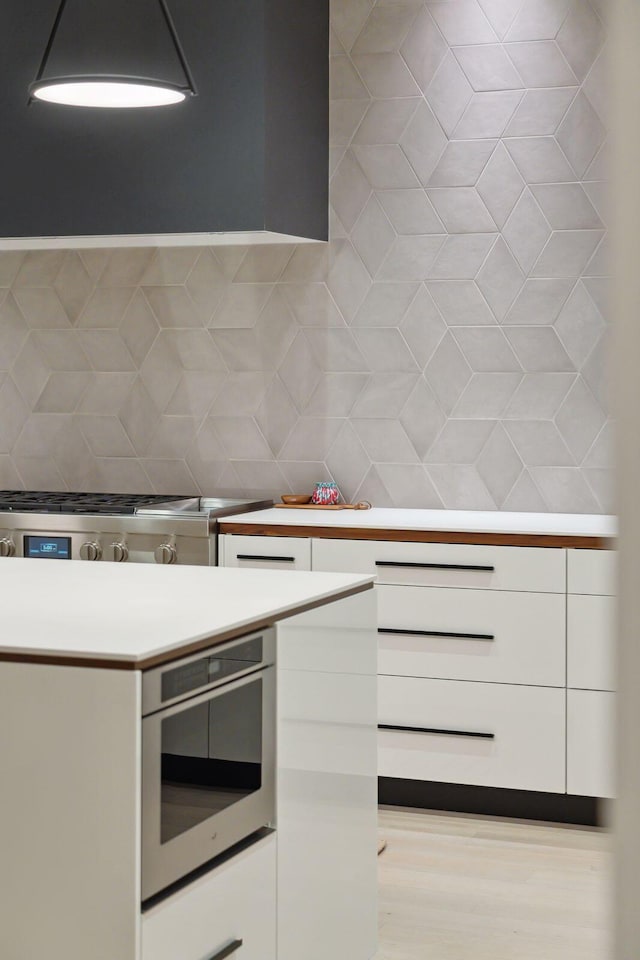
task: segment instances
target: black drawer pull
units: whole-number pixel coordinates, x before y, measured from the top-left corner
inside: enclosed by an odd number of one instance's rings
[[[404,636],[410,636],[434,638],[444,638],[463,639],[481,641],[495,641],[495,636],[490,634],[480,634],[446,631],[433,631],[409,629],[383,628],[378,628],[378,633],[383,635]]]
[[[238,950],[243,944],[243,939],[238,939],[231,942],[209,958],[209,960],[224,960]]]
[[[378,724],[378,730],[385,730],[440,735],[466,738],[492,740],[495,739],[495,734],[491,733],[434,728],[426,728],[409,726],[382,724]]]
[[[252,561],[278,562],[291,563],[295,563],[295,557],[283,556],[256,555],[244,554],[237,554],[237,560]]]
[[[478,565],[456,564],[434,563],[406,562],[394,561],[375,561],[375,565],[379,567],[391,567],[421,569],[462,571],[481,572],[495,572],[495,567],[491,565]]]

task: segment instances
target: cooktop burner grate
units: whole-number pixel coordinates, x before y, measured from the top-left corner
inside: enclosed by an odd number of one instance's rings
[[[98,493],[52,492],[38,491],[5,491],[0,491],[0,511],[13,512],[94,514],[117,515],[134,515],[138,509],[187,500],[187,496],[167,495],[141,495]]]

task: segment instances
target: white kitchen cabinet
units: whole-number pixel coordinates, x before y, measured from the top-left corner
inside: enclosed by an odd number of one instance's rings
[[[379,674],[565,687],[565,600],[562,595],[507,592],[484,590],[462,590],[378,585],[379,659]]]
[[[37,663],[0,662],[0,768],[2,772],[0,835],[0,957],[4,960],[139,960],[140,806],[141,779],[140,746],[141,679],[139,671],[67,667]],[[64,623],[59,610],[51,613],[52,600],[47,605],[52,626]],[[74,619],[81,623],[79,598]],[[20,616],[28,619],[32,612],[25,607]]]
[[[141,959],[147,960],[216,960],[216,956],[234,944],[238,947],[229,955],[229,960],[276,960],[276,838],[271,835],[223,864],[214,871],[199,879],[143,914],[141,936]]]
[[[379,735],[379,776],[508,787],[592,796],[611,796],[612,705],[615,682],[615,551],[554,547],[502,546],[313,538],[224,537],[232,564],[238,552],[270,553],[273,548],[287,552],[286,543],[297,545],[296,557],[309,552],[312,570],[376,574],[378,606],[378,663],[381,723],[389,716],[422,726],[467,722],[473,731],[488,723],[496,734],[495,740],[383,731]]]
[[[569,595],[567,602],[567,641],[568,647],[567,670],[567,684],[569,688],[592,690],[606,690],[610,691],[615,689],[615,649],[616,645],[615,628],[616,599],[610,596]]]
[[[582,690],[567,690],[567,789],[570,794],[609,798],[615,797],[614,769],[615,755],[615,694],[609,692]]]
[[[379,725],[400,729],[379,729],[379,772],[380,776],[561,793],[565,792],[565,690],[509,685],[381,676],[379,680]]]
[[[403,584],[423,586],[565,594],[566,585],[565,550],[558,549],[460,544],[393,542],[348,540],[313,539],[313,569],[336,572],[356,572],[376,574],[380,583]]]
[[[259,569],[304,570],[311,570],[311,540],[306,538],[285,537],[235,536],[226,535],[220,538],[223,542],[223,566]]]
[[[568,552],[567,569],[567,589],[569,594],[576,594],[616,596],[616,562],[617,556],[615,551],[605,550],[593,550],[571,549]]]
[[[373,960],[377,947],[377,741],[375,723],[377,712],[376,650],[372,640],[376,617],[375,596],[371,590],[291,618],[278,626],[278,824],[278,960]],[[343,656],[331,667],[331,652],[352,645],[359,651],[359,662]],[[328,652],[321,656],[318,645],[323,637]]]
[[[567,642],[568,646],[567,737],[567,789],[570,794],[610,798],[615,795],[613,770],[615,753],[615,743],[616,603],[615,595],[616,555],[613,551],[568,550]]]

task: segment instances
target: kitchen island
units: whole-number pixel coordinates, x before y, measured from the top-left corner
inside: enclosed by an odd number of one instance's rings
[[[4,629],[0,642],[0,956],[19,960],[197,960],[295,960],[303,955],[310,960],[370,960],[376,947],[376,608],[371,576],[335,574],[280,573],[189,567],[122,566],[5,559],[0,566]],[[273,627],[275,631],[277,676],[275,816],[264,828],[152,899],[143,901],[144,742],[142,717],[144,678],[161,667]]]

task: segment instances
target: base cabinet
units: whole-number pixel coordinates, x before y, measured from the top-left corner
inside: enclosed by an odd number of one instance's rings
[[[569,594],[596,596],[616,596],[617,564],[617,556],[615,550],[594,550],[572,549],[567,551],[567,590]]]
[[[141,960],[216,960],[223,957],[233,960],[276,960],[276,839],[272,834],[225,863],[211,873],[178,892],[142,915]]]
[[[607,798],[613,798],[615,794],[614,771],[615,748],[614,735],[615,709],[615,694],[610,692],[583,690],[569,690],[567,694],[567,789],[570,794]]]
[[[566,589],[565,558],[563,549],[491,546],[472,544],[419,543],[380,541],[358,541],[313,539],[313,569],[334,572],[374,573],[380,583],[465,589],[550,593],[564,594]]]
[[[565,602],[562,595],[404,586],[378,585],[379,629],[379,648],[378,671],[383,675],[557,687],[565,687]]]
[[[615,612],[616,602],[614,597],[604,596],[570,595],[568,599],[567,618],[567,683],[569,688],[599,691],[613,691],[615,687]]]
[[[311,569],[311,541],[303,538],[276,538],[248,536],[225,536],[220,538],[220,563],[227,567],[237,567],[247,569],[273,569],[286,571]]]
[[[379,724],[406,729],[381,729],[377,740],[380,777],[606,798],[613,797],[615,655],[616,555],[614,550],[334,539],[227,535],[223,538],[225,564],[268,564],[277,568],[285,562],[321,571],[375,574],[378,611]],[[291,558],[283,562],[275,553]],[[238,554],[253,557],[239,561]]]
[[[567,646],[568,660],[567,689],[567,789],[570,794],[604,798],[614,798],[615,727],[616,643],[615,617],[616,613],[616,555],[614,551],[568,550]]]
[[[565,792],[565,690],[498,684],[463,682],[380,676],[379,684],[379,776],[486,786],[533,791],[561,793]]]
[[[377,745],[376,740],[377,692],[375,637],[376,605],[372,590],[289,619],[279,626],[278,696],[279,700],[278,748],[278,960],[372,960],[377,950]]]

